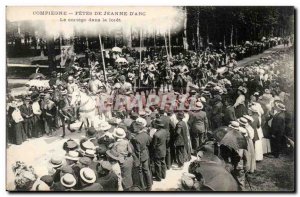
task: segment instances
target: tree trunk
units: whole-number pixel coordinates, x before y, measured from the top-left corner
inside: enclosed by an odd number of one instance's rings
[[[183,26],[184,24],[183,39],[183,44],[184,50],[188,50],[189,46],[188,47],[187,36],[187,11],[186,9],[188,8],[184,7],[184,22]]]
[[[197,46],[199,51],[200,49],[200,38],[201,40],[200,35],[200,26],[199,13],[199,9],[198,7],[197,14]]]
[[[233,26],[232,24],[231,32],[230,45],[233,45]]]

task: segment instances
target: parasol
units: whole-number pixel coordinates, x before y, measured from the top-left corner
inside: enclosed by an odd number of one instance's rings
[[[121,53],[122,51],[122,49],[118,47],[113,47],[112,50],[113,52],[117,52]]]
[[[124,58],[119,58],[114,62],[119,63],[128,63],[128,61]]]
[[[213,130],[213,135],[216,140],[221,144],[226,145],[236,150],[241,149],[247,149],[247,142],[245,137],[237,130],[232,129],[228,127],[224,126],[219,128],[214,131]]]

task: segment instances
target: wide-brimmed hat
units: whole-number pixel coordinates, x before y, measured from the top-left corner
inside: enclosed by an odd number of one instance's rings
[[[240,126],[239,122],[235,121],[232,121],[228,127],[232,128],[236,130],[239,130],[239,126]]]
[[[275,102],[275,104],[276,108],[277,108],[282,111],[285,111],[286,110],[285,105],[279,102]]]
[[[253,122],[254,120],[251,116],[247,115],[243,115],[243,117],[247,119],[248,121]]]
[[[246,118],[242,117],[238,119],[238,121],[240,124],[241,125],[247,125],[248,124],[248,120]]]
[[[96,151],[91,149],[87,149],[83,154],[85,156],[90,158],[94,158],[96,155]]]
[[[50,160],[51,161],[49,161],[51,165],[55,168],[62,166],[63,162],[62,158],[56,155],[53,155]]]
[[[78,148],[78,144],[72,139],[68,139],[64,144],[64,147],[69,150],[74,150]]]
[[[144,127],[148,126],[147,125],[147,121],[143,118],[140,117],[136,119],[137,124],[138,123],[142,123],[140,124]]]
[[[114,137],[122,139],[126,137],[126,131],[125,133],[124,129],[120,128],[115,128],[113,132],[113,135]]]
[[[111,127],[111,125],[106,121],[100,123],[98,128],[101,130],[106,131],[104,130],[109,130]]]
[[[80,176],[83,181],[87,183],[94,183],[96,180],[96,176],[95,172],[91,169],[86,167],[87,168],[82,168],[80,171]]]
[[[76,161],[80,160],[79,159],[79,153],[76,151],[70,151],[65,155],[65,159]]]
[[[68,93],[69,92],[65,89],[64,89],[60,91],[60,94],[63,95],[67,95]]]
[[[44,182],[40,180],[37,180],[33,185],[31,190],[34,191],[50,191],[50,187]]]
[[[64,174],[61,178],[60,181],[60,182],[63,186],[67,188],[71,188],[75,186],[77,182],[75,177],[73,177],[75,176],[69,173]]]
[[[111,150],[107,150],[106,153],[107,156],[113,159],[121,162],[122,160],[122,158],[121,158],[119,153],[115,150],[113,149],[109,149]]]
[[[88,141],[83,142],[81,146],[86,150],[89,149],[95,150],[96,148],[94,144],[94,142],[93,144],[90,140],[86,140]]]

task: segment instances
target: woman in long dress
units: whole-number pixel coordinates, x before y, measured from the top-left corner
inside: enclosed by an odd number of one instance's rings
[[[22,144],[27,138],[25,133],[24,126],[23,124],[24,120],[18,107],[21,105],[16,102],[17,101],[13,101],[12,105],[11,105],[14,109],[12,112],[11,117],[12,115],[12,128],[13,134],[12,143],[18,145]]]
[[[255,153],[256,161],[262,161],[263,159],[263,147],[262,142],[263,134],[261,126],[261,119],[259,115],[259,111],[257,107],[255,106],[251,106],[249,109],[249,114],[253,119],[253,123],[252,121],[251,125],[254,130],[254,135],[253,142],[254,140]]]
[[[245,96],[245,95],[247,91],[245,88],[240,86],[238,89],[238,95],[239,95],[236,100],[235,104],[233,106],[235,109],[236,118],[239,118],[246,114],[247,114],[247,110],[245,102],[246,101]]]

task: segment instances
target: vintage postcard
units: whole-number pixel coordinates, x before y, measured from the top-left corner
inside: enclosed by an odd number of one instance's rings
[[[295,22],[294,7],[280,6],[243,7],[211,6],[127,7],[75,6],[6,6],[6,191],[88,191],[101,192],[152,191],[179,192],[192,191],[255,192],[295,192],[295,73],[294,40]]]

